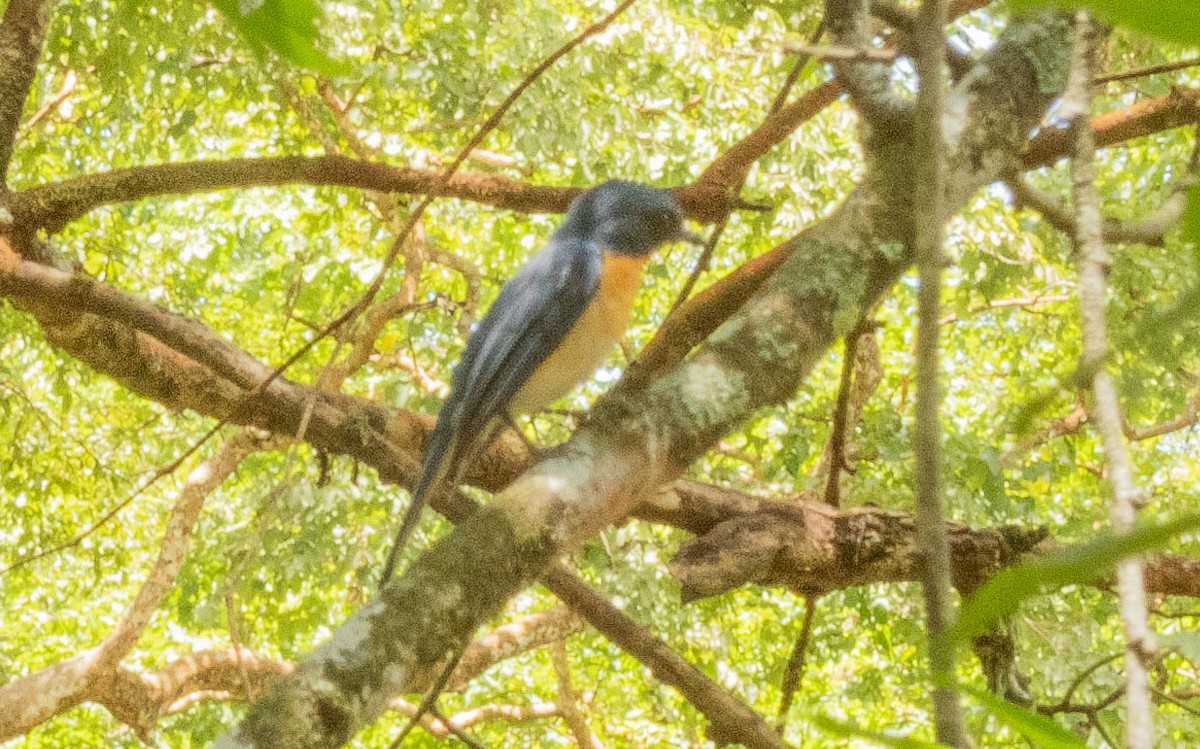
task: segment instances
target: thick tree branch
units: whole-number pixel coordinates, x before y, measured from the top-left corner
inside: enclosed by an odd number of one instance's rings
[[[164,195],[184,194],[239,187],[294,184],[337,186],[391,193],[425,194],[435,197],[457,198],[522,212],[562,212],[582,189],[531,185],[496,174],[457,172],[448,180],[441,180],[443,172],[408,168],[330,155],[316,158],[298,157],[243,159],[146,166],[89,175],[34,188],[17,195],[14,213],[24,225],[54,233],[73,220],[102,205]],[[798,127],[836,99],[842,88],[834,81],[819,86],[769,115],[758,128],[717,157],[694,184],[675,188],[675,196],[691,219],[715,223],[732,210],[751,207],[729,193],[753,164]],[[949,11],[952,18],[986,5],[988,0],[954,0]]]
[[[836,44],[853,52],[850,56],[831,59],[838,77],[863,118],[873,129],[890,132],[912,117],[912,104],[899,99],[891,90],[890,71],[894,60],[889,56],[881,61],[872,55],[878,51],[871,46],[873,35],[871,29],[870,4],[867,0],[826,0],[826,18],[831,37]]]
[[[9,0],[0,24],[0,192],[4,187],[24,104],[29,95],[44,41],[49,20],[50,0]]]
[[[681,479],[653,505],[644,505],[637,514],[640,518],[684,528],[697,536],[680,547],[669,567],[680,581],[686,601],[718,595],[750,583],[784,587],[803,595],[819,595],[869,583],[917,581],[922,560],[915,543],[915,522],[911,514],[864,506],[842,511],[808,496],[778,501]],[[950,541],[952,581],[960,593],[969,593],[1001,569],[1027,556],[1062,552],[1062,546],[1048,539],[1046,528],[1018,526],[974,528],[951,522],[947,527]],[[1158,595],[1200,597],[1200,560],[1162,554],[1147,560],[1146,591]],[[1106,587],[1111,581],[1098,578],[1094,583]]]
[[[0,292],[39,320],[50,342],[126,385],[132,390],[177,409],[190,409],[237,424],[261,427],[282,435],[294,436],[311,402],[307,440],[327,452],[352,455],[368,460],[386,480],[403,481],[417,469],[410,456],[400,446],[415,436],[405,426],[412,422],[370,401],[332,394],[277,378],[265,391],[251,398],[246,393],[269,368],[193,321],[170,313],[106,287],[93,280],[19,258],[0,237]],[[188,349],[205,363],[172,348],[172,344]],[[113,315],[115,320],[82,309]]]
[[[718,496],[722,505],[741,506],[741,511],[716,524],[683,545],[669,565],[673,575],[680,581],[685,601],[718,595],[750,583],[784,586],[797,593],[815,596],[862,584],[868,580],[894,582],[919,580],[922,554],[917,546],[916,526],[913,515],[865,507],[841,511],[811,499],[789,502],[766,500],[694,484],[678,492],[682,501],[708,506]],[[958,590],[971,591],[1004,566],[1011,565],[1045,538],[1046,529],[1014,527],[974,529],[958,524],[948,524],[952,579]]]
[[[247,692],[257,696],[295,669],[292,663],[272,660],[246,649],[235,650],[198,651],[182,657],[157,670],[140,674],[114,664],[105,669],[96,667],[104,655],[86,660],[90,668],[81,670],[82,657],[75,658],[0,687],[0,737],[11,738],[25,734],[35,726],[84,702],[98,703],[148,742],[160,718],[186,709],[201,702],[213,700],[245,700]],[[496,663],[565,638],[584,629],[581,618],[565,608],[556,608],[503,624],[470,644],[451,676],[448,689],[458,690]],[[407,693],[424,691],[436,675],[436,670],[417,675],[401,690]],[[69,699],[52,699],[61,694],[69,694]]]
[[[439,186],[440,172],[394,166],[336,156],[228,160],[146,166],[95,174],[30,189],[14,196],[13,215],[29,231],[40,227],[52,233],[99,206],[149,197],[264,185],[309,184],[456,198],[523,212],[561,212],[582,189],[532,185],[494,174],[460,172]],[[816,87],[772,115],[746,137],[718,156],[695,183],[675,188],[675,195],[691,219],[713,223],[732,210],[749,207],[726,192],[747,169],[799,126],[837,98],[842,88],[833,80]],[[1092,122],[1101,148],[1194,122],[1200,117],[1200,90],[1180,88],[1169,95],[1099,116]],[[1069,139],[1065,129],[1044,129],[1027,145],[1022,157],[1026,169],[1043,166],[1067,155]],[[969,10],[986,3],[957,2],[950,13]]]

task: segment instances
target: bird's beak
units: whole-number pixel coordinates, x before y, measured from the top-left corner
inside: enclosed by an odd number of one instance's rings
[[[683,228],[681,228],[675,237],[675,240],[684,242],[699,246],[704,246],[708,242],[705,238],[695,233]]]

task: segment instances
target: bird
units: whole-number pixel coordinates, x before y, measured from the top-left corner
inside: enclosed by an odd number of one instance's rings
[[[570,204],[563,221],[547,242],[502,288],[495,302],[470,336],[451,377],[451,387],[426,446],[421,470],[383,571],[381,586],[390,580],[399,554],[416,524],[428,496],[458,477],[459,467],[475,449],[491,441],[502,426],[519,414],[539,411],[591,375],[624,334],[645,265],[655,249],[673,240],[703,245],[704,239],[684,228],[683,212],[669,191],[630,181],[610,180],[578,195]]]

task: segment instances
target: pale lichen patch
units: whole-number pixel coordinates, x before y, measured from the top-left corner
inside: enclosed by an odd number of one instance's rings
[[[741,413],[750,408],[749,395],[745,373],[721,366],[716,360],[702,357],[682,368],[678,392],[679,405],[687,415],[687,419],[694,433],[705,433],[724,423],[731,414]]]
[[[564,509],[581,501],[578,483],[571,477],[589,475],[591,461],[555,461],[543,467],[552,473],[537,473],[524,476],[502,493],[495,503],[510,521],[517,541],[521,543],[542,538],[552,529],[552,519]]]

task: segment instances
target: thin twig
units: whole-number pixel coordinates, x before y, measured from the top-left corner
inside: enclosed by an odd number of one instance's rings
[[[431,705],[429,709],[429,714],[444,726],[447,732],[457,738],[465,744],[471,749],[486,749],[485,745],[465,730],[465,728],[457,724],[453,719],[449,718],[435,705]]]
[[[1070,301],[1073,297],[1063,294],[1036,294],[1028,296],[992,300],[982,306],[970,308],[961,316],[955,312],[951,312],[939,319],[939,325],[946,325],[955,323],[966,317],[977,315],[993,310],[1016,307],[1021,308],[1027,308],[1052,303],[1061,303]]]
[[[435,706],[438,698],[445,687],[463,654],[464,649],[460,647],[453,653],[436,680],[418,706],[417,710],[390,745],[388,749],[398,749],[408,735],[426,713]]]
[[[1092,81],[1093,85],[1098,85],[1182,70],[1200,65],[1200,58],[1190,58],[1184,60],[1139,68],[1126,71],[1113,72],[1094,77]]]
[[[560,640],[551,644],[549,649],[558,687],[558,693],[555,701],[563,718],[575,739],[577,745],[582,749],[603,749],[603,744],[592,731],[583,712],[579,708],[577,695],[571,681],[570,668],[564,641]]]
[[[140,486],[124,499],[85,529],[82,533],[63,543],[20,559],[7,567],[0,569],[0,577],[42,558],[76,546],[112,519],[161,478],[174,472],[193,454],[211,438],[223,426],[223,422],[214,426],[180,455],[169,463],[159,468]]]
[[[78,81],[78,74],[74,68],[67,68],[64,74],[63,82],[59,90],[38,109],[26,122],[20,129],[26,131],[33,127],[51,111],[62,103],[73,91]]]
[[[807,651],[811,636],[818,597],[814,595],[806,595],[805,600],[805,611],[802,626],[785,668],[781,682],[781,698],[777,716],[776,730],[782,733],[786,725],[786,720],[805,670]]]
[[[841,473],[847,466],[845,454],[846,433],[851,389],[853,385],[855,362],[860,332],[856,330],[845,336],[844,343],[842,369],[829,442],[830,455],[829,468],[824,495],[825,502],[834,507],[840,507],[839,489]]]
[[[1070,703],[1070,699],[1076,690],[1093,674],[1101,668],[1123,656],[1123,651],[1118,651],[1091,664],[1077,675],[1065,691],[1059,702],[1052,706],[1044,706],[1045,714],[1050,714],[1064,710]]]

